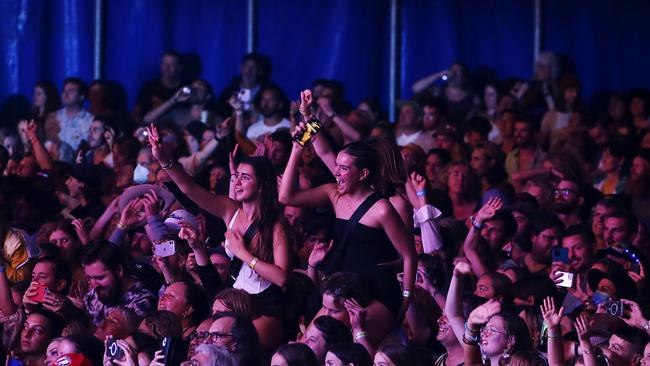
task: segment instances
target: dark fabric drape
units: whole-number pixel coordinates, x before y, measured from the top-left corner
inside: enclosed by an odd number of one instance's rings
[[[369,96],[378,97],[385,107],[387,103],[390,0],[258,0],[257,27],[257,43],[259,52],[267,54],[273,62],[272,80],[281,85],[291,98],[318,77],[339,79],[347,85],[347,98],[354,104]],[[188,55],[188,75],[205,77],[218,92],[235,76],[246,46],[246,0],[111,0],[106,2],[105,78],[123,83],[131,107],[143,82],[157,77],[161,53],[173,49]],[[447,67],[455,60],[462,60],[482,79],[516,76],[528,78],[532,75],[533,57],[533,0],[403,0],[402,5],[400,91],[405,98],[411,96],[411,85],[416,79]],[[625,89],[641,85],[650,85],[650,73],[645,72],[645,61],[649,53],[650,28],[644,26],[650,14],[650,2],[639,0],[624,1],[548,0],[543,2],[543,32],[544,48],[567,56],[583,83],[584,95],[588,96],[599,89]],[[30,100],[35,82],[41,79],[53,80],[60,88],[64,76],[79,76],[88,81],[92,81],[93,59],[94,2],[86,0],[0,0],[3,21],[0,25],[0,101],[17,92],[27,97],[23,102]]]

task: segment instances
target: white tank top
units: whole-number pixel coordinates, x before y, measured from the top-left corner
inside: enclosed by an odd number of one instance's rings
[[[271,286],[271,282],[264,279],[251,269],[247,263],[243,263],[232,288],[235,288],[244,290],[250,294],[257,294],[262,292]],[[228,230],[232,230],[236,219],[240,210],[238,209],[233,215],[228,226]],[[224,244],[227,255],[232,259],[235,255],[227,248],[227,238]]]

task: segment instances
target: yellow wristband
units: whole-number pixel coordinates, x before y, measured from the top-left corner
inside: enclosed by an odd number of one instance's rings
[[[255,257],[250,261],[249,266],[252,270],[255,270],[255,266],[256,266],[258,262],[258,258]]]

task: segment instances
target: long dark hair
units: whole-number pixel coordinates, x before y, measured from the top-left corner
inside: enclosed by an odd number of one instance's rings
[[[295,343],[291,344],[286,344],[282,345],[277,349],[276,353],[280,354],[286,361],[287,365],[292,366],[317,366],[318,362],[314,353],[308,346],[302,343]]]
[[[387,356],[396,366],[408,366],[417,364],[417,356],[415,352],[410,348],[406,346],[396,343],[389,343],[379,348],[380,349],[376,352],[380,352]]]
[[[385,138],[367,140],[367,144],[376,152],[376,156],[381,157],[376,161],[379,173],[376,180],[374,188],[379,193],[388,198],[394,195],[399,191],[403,191],[406,182],[407,172],[403,163],[402,157],[395,143]]]
[[[61,108],[61,104],[59,94],[56,87],[52,82],[48,81],[38,81],[35,86],[41,88],[46,96],[46,100],[44,108],[44,116],[39,116],[39,111],[34,109],[32,111],[32,117],[36,118],[38,117],[43,117],[49,113],[58,109]]]
[[[254,170],[259,190],[257,202],[257,209],[254,218],[257,222],[259,232],[260,240],[249,243],[252,254],[264,261],[269,262],[273,262],[273,235],[276,224],[284,225],[284,218],[278,198],[277,178],[274,171],[272,163],[268,158],[256,156],[244,158],[240,163],[250,165]]]

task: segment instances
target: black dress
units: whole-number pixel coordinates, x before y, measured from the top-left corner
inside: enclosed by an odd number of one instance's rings
[[[346,230],[348,220],[337,218],[334,227],[334,245],[328,257],[340,258],[336,263],[332,263],[327,270],[330,274],[336,272],[347,272],[359,274],[365,281],[371,285],[371,293],[374,298],[386,306],[395,316],[401,305],[401,287],[397,280],[395,272],[391,266],[383,263],[388,263],[398,259],[399,255],[384,230],[380,228],[374,228],[358,223],[350,230],[345,244],[340,242]]]

